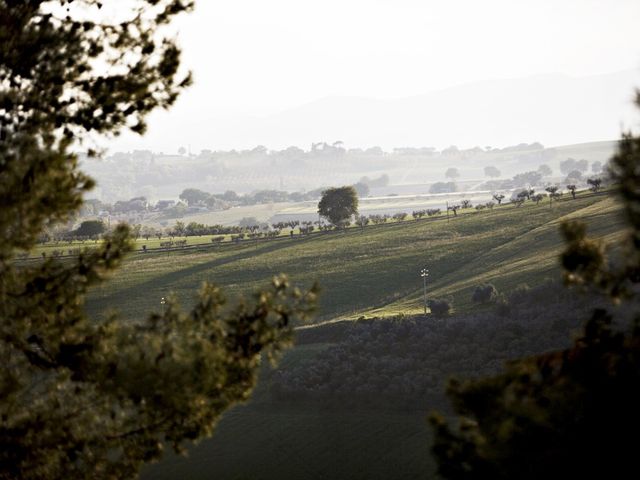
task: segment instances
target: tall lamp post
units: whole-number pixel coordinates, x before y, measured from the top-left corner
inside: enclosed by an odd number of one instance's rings
[[[429,275],[429,270],[425,268],[424,267],[421,271],[421,276],[423,279],[423,287],[424,307],[424,311],[425,317],[427,314],[427,305],[426,286],[426,282],[427,278]]]

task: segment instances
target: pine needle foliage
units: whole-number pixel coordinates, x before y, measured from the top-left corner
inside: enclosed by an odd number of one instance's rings
[[[113,315],[105,321],[88,318],[82,305],[89,289],[111,276],[131,248],[128,229],[119,225],[96,250],[83,252],[74,261],[47,260],[37,264],[19,264],[15,254],[32,248],[46,227],[71,219],[80,206],[84,195],[95,183],[78,170],[76,151],[94,135],[116,135],[124,129],[145,132],[145,116],[156,108],[169,108],[192,78],[180,69],[180,50],[171,36],[170,21],[193,8],[192,0],[124,0],[113,10],[113,3],[94,0],[0,0],[0,363],[0,479],[134,478],[143,464],[158,459],[166,446],[183,452],[186,442],[210,435],[221,414],[231,406],[250,397],[263,355],[274,357],[292,342],[292,323],[304,320],[315,308],[316,287],[304,292],[291,286],[285,277],[274,278],[271,285],[250,299],[228,304],[220,288],[205,283],[193,308],[185,312],[171,300],[162,314],[153,313],[134,322],[123,322]]]
[[[586,323],[584,331],[571,348],[538,355],[511,362],[501,375],[470,381],[451,381],[447,390],[459,419],[453,428],[441,415],[433,414],[430,419],[436,435],[432,450],[437,460],[441,477],[452,479],[625,478],[636,469],[637,433],[640,427],[640,313],[635,311],[637,302],[630,305],[635,317],[630,327],[622,328],[614,323],[613,309],[597,309]],[[636,301],[640,266],[640,137],[625,133],[619,143],[617,152],[611,160],[610,172],[631,232],[622,248],[624,261],[610,261],[604,244],[588,237],[584,224],[577,222],[564,223],[561,230],[567,243],[561,258],[566,284],[592,292],[604,293],[615,303]]]

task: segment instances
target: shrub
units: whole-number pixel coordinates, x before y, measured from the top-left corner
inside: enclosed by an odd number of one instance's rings
[[[452,303],[445,299],[433,299],[426,302],[433,315],[440,317],[448,316],[451,312],[452,308]]]
[[[491,284],[487,284],[485,285],[480,285],[476,287],[472,296],[473,302],[482,304],[493,303],[497,300],[498,292],[496,288]]]

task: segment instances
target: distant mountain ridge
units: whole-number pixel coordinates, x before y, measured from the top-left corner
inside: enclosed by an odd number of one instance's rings
[[[629,70],[610,74],[582,77],[552,74],[515,79],[489,80],[456,86],[416,96],[385,100],[362,97],[332,96],[274,114],[258,118],[220,119],[197,123],[189,135],[198,136],[203,128],[214,144],[218,138],[226,144],[251,145],[263,144],[271,148],[282,148],[289,145],[305,146],[318,141],[344,141],[347,146],[379,145],[385,148],[408,146],[435,146],[439,148],[456,145],[466,148],[474,146],[503,146],[538,141],[547,146],[574,144],[619,137],[621,128],[638,124],[633,105],[633,89],[640,84],[640,70]]]

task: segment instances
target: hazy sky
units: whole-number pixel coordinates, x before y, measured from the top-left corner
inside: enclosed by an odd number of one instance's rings
[[[485,79],[521,77],[543,73],[562,73],[581,76],[640,68],[640,35],[637,26],[640,15],[640,2],[633,0],[311,0],[198,0],[195,12],[179,21],[179,38],[184,50],[184,64],[193,70],[196,83],[179,101],[170,114],[154,114],[150,120],[150,130],[146,139],[136,140],[128,134],[114,144],[120,148],[149,148],[174,121],[176,129],[188,122],[203,122],[210,118],[272,113],[331,95],[344,95],[383,98],[411,96],[446,87]],[[214,141],[208,148],[217,148]]]

